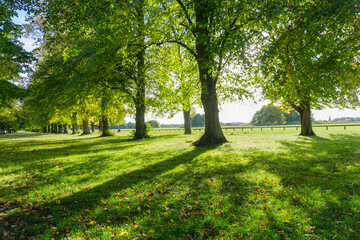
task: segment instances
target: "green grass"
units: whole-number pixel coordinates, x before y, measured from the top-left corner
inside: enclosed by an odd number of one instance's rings
[[[0,239],[171,239],[360,239],[360,127],[350,127],[346,132],[343,128],[315,129],[318,137],[301,137],[296,130],[229,130],[224,132],[230,142],[214,148],[200,148],[191,146],[191,142],[199,138],[200,131],[187,137],[178,132],[153,132],[152,138],[139,141],[130,140],[127,133],[119,133],[114,137],[102,138],[95,134],[88,136],[20,133],[0,136]]]

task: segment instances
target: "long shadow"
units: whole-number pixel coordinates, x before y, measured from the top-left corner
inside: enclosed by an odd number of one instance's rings
[[[176,156],[161,162],[127,173],[121,175],[111,180],[91,188],[86,188],[80,191],[56,200],[48,202],[40,202],[29,209],[11,215],[6,220],[10,222],[14,222],[18,219],[22,219],[22,224],[24,225],[31,236],[31,229],[36,225],[48,224],[42,220],[49,215],[54,216],[53,221],[54,226],[63,222],[75,221],[79,220],[73,217],[78,216],[86,210],[95,209],[100,204],[103,199],[107,199],[115,193],[127,188],[131,188],[140,183],[150,181],[158,176],[171,170],[181,165],[188,164],[192,162],[194,158],[210,149],[208,148],[194,148],[194,149],[181,155]],[[32,216],[25,213],[29,211],[33,211]],[[48,230],[48,227],[43,227],[44,231]],[[9,225],[6,229],[11,230]],[[62,202],[59,205],[57,201]]]
[[[72,155],[79,155],[90,152],[94,153],[109,150],[121,150],[128,147],[151,144],[153,140],[176,137],[176,135],[163,135],[150,138],[152,139],[135,140],[125,137],[119,137],[117,136],[105,138],[98,136],[99,137],[82,138],[80,135],[78,139],[73,139],[73,138],[62,140],[41,140],[22,143],[23,142],[16,142],[8,146],[2,146],[1,151],[4,156],[3,161],[0,162],[0,166],[5,167],[10,163],[14,164],[14,158],[11,158],[12,155],[16,155],[16,159],[21,163],[25,158],[27,163],[34,162],[40,160],[35,156],[30,158],[28,157],[37,154],[43,160]],[[122,144],[125,143],[132,143],[129,145],[116,147],[114,148],[113,144]],[[28,147],[35,148],[32,150],[22,150]],[[100,145],[103,147],[96,149],[91,149],[98,146],[96,145]],[[41,146],[45,146],[47,147],[41,150]],[[105,145],[111,145],[108,147]]]
[[[342,134],[340,135],[329,135],[329,139],[314,137],[296,141],[281,141],[282,146],[284,151],[280,153],[267,152],[258,150],[249,155],[250,159],[249,165],[253,169],[260,169],[265,170],[281,178],[281,184],[288,190],[293,189],[294,195],[307,196],[304,199],[293,197],[293,201],[290,202],[293,206],[309,214],[313,228],[317,230],[307,229],[310,236],[317,233],[323,238],[330,238],[337,235],[342,236],[346,239],[357,239],[360,235],[350,232],[348,229],[356,228],[359,223],[359,216],[354,213],[354,197],[360,195],[360,172],[357,170],[360,162],[360,135],[350,135]],[[323,205],[319,206],[318,202],[326,202]],[[288,231],[287,234],[295,234],[294,232]],[[274,220],[271,213],[268,217]],[[342,223],[347,221],[347,225]]]

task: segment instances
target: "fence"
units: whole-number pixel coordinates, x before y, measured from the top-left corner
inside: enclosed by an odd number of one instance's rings
[[[270,129],[271,131],[275,129],[284,129],[282,130],[290,129],[294,129],[298,130],[302,127],[299,125],[274,125],[272,126],[223,126],[222,128],[224,131],[233,130],[233,131],[238,130],[249,130],[253,131],[255,129],[260,129],[261,132],[264,129]],[[345,130],[350,127],[359,127],[360,125],[360,124],[313,124],[313,128],[324,128],[327,130],[332,127],[340,127],[344,129]],[[180,131],[184,131],[184,128],[152,128],[151,131],[157,132],[166,131],[172,132]],[[205,127],[195,127],[190,130],[194,131],[203,131]],[[121,132],[129,132],[135,130],[133,129],[121,129]]]

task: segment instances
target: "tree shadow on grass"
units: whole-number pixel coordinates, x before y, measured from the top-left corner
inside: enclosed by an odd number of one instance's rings
[[[360,202],[358,197],[360,194],[360,173],[359,169],[360,157],[360,135],[354,135],[341,134],[337,135],[329,135],[328,139],[315,137],[307,138],[297,141],[281,141],[283,152],[279,153],[257,151],[250,154],[250,161],[249,165],[251,169],[260,169],[279,177],[281,185],[285,187],[285,191],[279,193],[278,202],[282,199],[288,199],[288,208],[294,208],[306,214],[308,219],[306,233],[314,238],[334,238],[334,236],[340,236],[344,239],[358,239],[360,236],[360,232],[358,227],[360,223],[360,216],[356,209]],[[294,229],[299,229],[289,221],[288,225],[283,230],[284,234],[301,237],[300,232],[296,234]],[[267,212],[268,218],[276,222],[276,215],[272,212]]]
[[[30,235],[34,228],[43,230],[43,233],[49,230],[49,226],[58,226],[65,222],[70,225],[75,224],[79,219],[80,214],[86,211],[90,211],[94,209],[102,203],[102,200],[109,198],[115,193],[132,187],[138,184],[150,181],[158,176],[171,170],[181,165],[191,163],[195,157],[207,151],[207,148],[194,148],[193,150],[178,156],[173,157],[164,161],[153,164],[128,173],[125,173],[113,179],[92,188],[85,188],[80,191],[56,200],[40,202],[31,206],[25,207],[20,211],[9,215],[5,220],[9,222],[16,222],[22,226],[23,232],[15,233],[19,237],[21,234]],[[12,229],[8,226],[2,227],[11,233]],[[33,212],[30,216],[28,212]]]
[[[359,178],[356,165],[359,161],[359,151],[358,144],[360,136],[342,135],[331,135],[329,139],[301,138],[297,141],[281,141],[282,149],[274,152],[255,149],[248,149],[236,155],[224,155],[230,147],[223,148],[224,153],[207,155],[205,159],[198,156],[212,149],[198,148],[160,162],[120,175],[93,188],[85,188],[62,198],[40,202],[32,206],[19,206],[23,211],[11,213],[5,220],[22,226],[23,232],[19,231],[16,236],[38,234],[37,238],[48,239],[53,238],[57,239],[65,237],[68,232],[73,237],[79,236],[101,239],[121,238],[195,239],[220,238],[224,236],[228,239],[240,238],[247,239],[320,239],[338,236],[344,239],[359,239],[359,232],[351,233],[348,228],[358,232],[359,214],[353,210],[359,191]],[[227,157],[232,157],[232,163],[227,163]],[[6,231],[11,231],[10,227],[6,227]],[[276,182],[269,182],[270,177]],[[117,228],[116,233],[110,229]]]

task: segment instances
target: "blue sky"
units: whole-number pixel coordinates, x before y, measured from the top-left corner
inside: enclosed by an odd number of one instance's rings
[[[253,115],[264,105],[268,104],[270,102],[262,102],[254,103],[250,101],[242,101],[244,102],[228,103],[220,106],[220,111],[219,115],[221,122],[250,122]],[[330,116],[333,119],[341,117],[360,117],[360,109],[353,110],[345,109],[344,110],[327,108],[323,110],[314,110],[313,113],[315,120],[328,120]],[[156,119],[162,124],[174,124],[183,123],[183,116],[181,112],[180,112],[171,119],[163,118],[156,118],[150,115],[147,116],[147,120]],[[29,51],[33,50],[36,47],[33,39],[29,38],[20,38],[21,42],[24,44],[24,48]],[[23,10],[18,12],[18,17],[13,18],[14,22],[18,24],[22,24],[26,23],[25,18],[26,14]],[[194,110],[199,113],[203,113],[203,111],[200,107]],[[134,122],[133,118],[129,116],[125,120]]]

